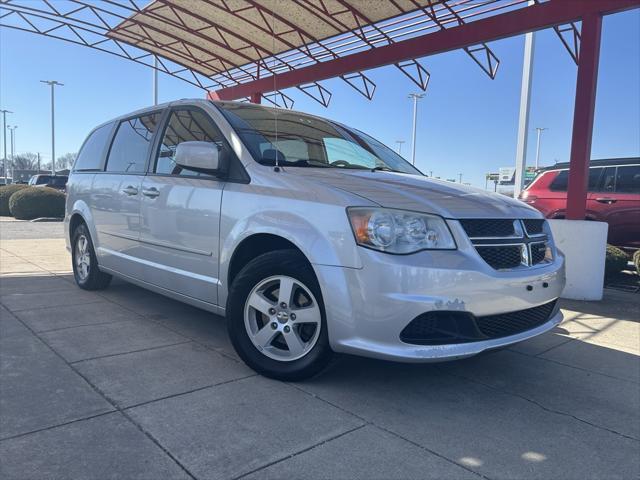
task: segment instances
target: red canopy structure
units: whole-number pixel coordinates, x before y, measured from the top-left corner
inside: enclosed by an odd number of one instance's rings
[[[87,46],[153,67],[207,90],[209,98],[226,100],[247,99],[254,102],[265,100],[290,107],[292,99],[281,91],[294,87],[326,106],[332,95],[320,82],[330,78],[340,78],[369,99],[377,87],[365,72],[370,69],[393,64],[424,91],[430,76],[418,58],[462,48],[493,79],[500,63],[487,42],[553,27],[578,65],[568,192],[567,219],[584,219],[585,213],[602,19],[604,15],[640,7],[640,0],[229,0],[104,0],[99,3],[80,0],[0,0],[0,26],[27,31]]]

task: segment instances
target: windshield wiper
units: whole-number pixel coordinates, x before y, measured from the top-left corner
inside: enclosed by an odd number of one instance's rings
[[[371,167],[371,172],[380,171],[387,171],[397,173],[404,173],[404,172],[397,170],[392,169],[386,166],[377,166],[372,168]]]

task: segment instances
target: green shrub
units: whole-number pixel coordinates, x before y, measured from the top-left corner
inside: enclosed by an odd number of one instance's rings
[[[0,186],[0,216],[10,216],[9,201],[11,196],[16,192],[27,187],[27,185],[21,184],[10,184]]]
[[[628,255],[622,250],[618,248],[611,245],[607,245],[606,254],[605,273],[609,275],[619,273],[626,269],[627,264],[629,259]]]
[[[9,208],[12,215],[17,219],[24,219],[26,220],[43,217],[63,217],[65,209],[65,195],[57,190],[46,187],[32,187],[22,190],[11,196],[9,203]]]
[[[640,274],[640,250],[636,250],[633,255],[633,259],[632,260],[635,266],[637,273]]]

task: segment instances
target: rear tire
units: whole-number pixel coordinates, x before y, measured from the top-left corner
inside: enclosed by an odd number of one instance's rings
[[[82,223],[73,231],[71,246],[72,248],[72,262],[74,278],[79,287],[86,290],[99,290],[107,288],[112,279],[111,275],[100,271],[92,240],[86,225]]]
[[[324,306],[320,289],[313,270],[307,260],[296,250],[278,250],[261,255],[252,260],[238,273],[231,287],[227,303],[227,327],[234,349],[247,365],[262,375],[280,380],[295,381],[311,377],[325,368],[332,354],[329,344]]]

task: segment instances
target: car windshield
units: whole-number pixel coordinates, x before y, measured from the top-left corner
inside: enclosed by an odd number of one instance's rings
[[[383,170],[418,175],[422,173],[388,147],[360,131],[321,118],[290,111],[247,104],[227,103],[219,103],[219,107],[256,160],[261,164],[297,167],[315,167],[370,170]]]

